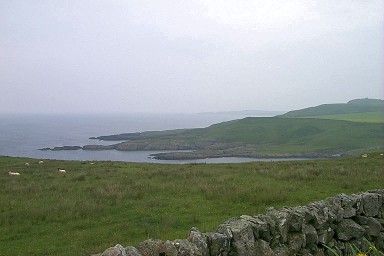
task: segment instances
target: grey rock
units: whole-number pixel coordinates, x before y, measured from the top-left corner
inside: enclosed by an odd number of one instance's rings
[[[175,242],[174,242],[167,240],[160,246],[160,253],[161,255],[172,256],[176,256],[178,255],[178,251],[175,245]]]
[[[276,255],[270,247],[268,242],[261,239],[258,240],[256,240],[255,245],[255,255],[258,256],[271,256]]]
[[[372,193],[362,193],[362,198],[363,212],[365,216],[372,217],[377,216],[379,212],[380,208],[379,202],[379,198],[378,194]]]
[[[356,218],[356,222],[364,228],[365,228],[366,234],[370,236],[379,236],[380,233],[383,228],[383,224],[379,221],[382,219],[378,219],[371,217],[361,216],[357,216]]]
[[[202,254],[198,248],[195,244],[190,242],[186,239],[178,239],[174,241],[175,246],[178,252],[178,256],[202,256]]]
[[[255,239],[259,239],[259,238],[263,239],[267,241],[270,241],[271,237],[269,227],[267,222],[263,220],[256,216],[257,217],[253,217],[248,215],[241,215],[240,218],[249,222],[251,225],[253,229],[254,237]]]
[[[365,232],[364,228],[359,225],[354,221],[351,219],[345,219],[341,221],[337,227],[336,232],[338,239],[344,241],[348,241],[355,238],[359,238],[363,236]]]
[[[318,236],[318,243],[325,245],[329,243],[333,237],[335,233],[331,228],[327,228],[329,229],[319,231]]]
[[[280,238],[280,243],[286,243],[288,238],[289,224],[288,219],[288,215],[290,215],[286,212],[281,212],[275,211],[277,212],[271,212],[267,213],[273,218],[274,218],[276,225],[275,224],[276,230]]]
[[[235,255],[255,255],[255,240],[251,223],[245,220],[239,218],[237,219],[232,219],[228,222],[226,224],[230,230],[232,235],[232,239],[231,248]]]
[[[289,233],[288,236],[288,247],[290,251],[291,254],[297,254],[299,251],[300,250],[306,246],[306,239],[304,234],[302,233],[298,233]]]
[[[128,256],[142,256],[142,255],[136,248],[132,246],[129,246],[125,248],[126,254]]]
[[[118,244],[113,247],[111,247],[105,250],[101,255],[102,256],[127,256],[125,249],[122,245]]]
[[[311,244],[316,244],[318,241],[318,235],[316,229],[312,226],[307,224],[303,230],[304,236],[305,234],[306,242],[306,246],[310,245]]]
[[[202,235],[202,234],[197,228],[193,227],[194,228],[191,228],[188,238],[187,238],[190,242],[195,244],[198,248],[203,256],[207,256],[209,253],[206,237]]]
[[[209,255],[212,256],[227,256],[230,250],[230,241],[228,237],[226,235],[218,233],[204,233],[207,239],[207,243],[209,248]]]
[[[161,252],[161,247],[163,243],[163,241],[156,239],[148,239],[138,244],[137,248],[140,253],[144,256],[158,256]]]

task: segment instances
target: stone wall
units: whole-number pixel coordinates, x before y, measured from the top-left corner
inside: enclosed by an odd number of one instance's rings
[[[221,224],[215,232],[202,233],[196,228],[192,228],[187,239],[179,239],[172,241],[164,241],[151,239],[141,242],[135,247],[129,246],[125,248],[120,245],[112,247],[97,255],[106,256],[193,256],[272,255],[327,255],[325,245],[335,250],[341,255],[345,255],[350,243],[367,250],[367,240],[371,241],[379,248],[384,248],[384,189],[378,189],[362,193],[349,195],[341,194],[337,196],[309,204],[305,206],[293,207],[285,207],[280,210],[268,209],[266,214],[253,216],[243,215],[236,218],[232,218]]]

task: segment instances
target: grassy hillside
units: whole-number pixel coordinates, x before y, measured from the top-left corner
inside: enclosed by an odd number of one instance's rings
[[[304,118],[330,119],[333,120],[340,120],[356,122],[375,123],[384,123],[384,111],[382,112],[370,112],[358,113],[342,114],[328,115],[312,116],[308,116]]]
[[[194,225],[204,232],[214,231],[218,225],[231,217],[264,213],[267,207],[276,207],[302,205],[342,193],[352,193],[384,187],[384,158],[377,153],[364,158],[359,157],[339,159],[310,161],[264,162],[233,164],[212,164],[164,165],[102,161],[91,164],[91,162],[46,160],[41,166],[37,160],[5,157],[0,157],[0,248],[0,255],[87,255],[100,252],[118,243],[125,245],[134,245],[148,238],[173,239],[186,237],[189,229]],[[7,169],[20,172],[21,176],[9,176],[5,173]],[[67,173],[63,175],[57,171],[58,167],[66,169]],[[27,161],[31,164],[28,168],[23,164]]]
[[[319,152],[327,152],[331,154],[356,150],[364,150],[383,147],[384,141],[384,124],[351,122],[335,120],[308,119],[300,118],[259,118],[252,117],[216,124],[206,128],[181,130],[158,132],[148,132],[140,134],[136,140],[118,144],[115,149],[124,150],[132,150],[132,148],[137,148],[139,144],[154,146],[165,145],[176,145],[175,148],[202,150],[229,149],[238,150],[232,154],[236,154],[241,155],[241,148],[245,149],[249,152],[271,154],[297,154]]]
[[[325,104],[314,107],[311,107],[298,110],[291,111],[281,116],[282,117],[307,117],[312,116],[335,115],[357,113],[380,112],[384,112],[384,100],[376,99],[355,99],[357,100],[352,100],[347,103],[329,104]]]

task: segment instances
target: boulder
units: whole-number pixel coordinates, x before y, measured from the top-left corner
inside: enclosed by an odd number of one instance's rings
[[[304,234],[302,233],[297,232],[295,233],[289,233],[288,236],[288,247],[292,255],[296,255],[300,250],[306,246],[306,239]]]
[[[127,256],[125,249],[122,245],[118,244],[113,247],[111,247],[105,250],[101,255],[102,256]]]
[[[270,247],[268,242],[261,239],[257,239],[255,243],[255,255],[258,256],[274,256],[275,254],[271,248]]]
[[[362,198],[363,212],[365,216],[372,217],[377,216],[379,212],[380,208],[379,199],[379,195],[375,193],[362,193]]]
[[[136,248],[132,246],[129,246],[125,248],[126,254],[128,256],[142,256],[142,255]]]
[[[188,237],[187,240],[195,244],[200,251],[202,255],[203,256],[207,256],[209,253],[207,241],[206,237],[195,227],[194,227],[190,229],[190,232]]]
[[[205,236],[207,240],[207,242],[209,249],[209,255],[212,256],[226,256],[229,254],[230,248],[230,240],[226,235],[218,233],[204,233]]]
[[[239,218],[234,218],[222,225],[228,230],[229,229],[232,236],[231,248],[235,255],[255,255],[255,240],[251,223],[243,219]]]
[[[316,230],[313,226],[309,225],[306,225],[303,230],[304,236],[305,234],[306,246],[307,246],[311,244],[317,244],[318,240],[318,235]]]
[[[356,218],[356,222],[364,228],[366,232],[365,233],[370,236],[379,236],[380,233],[382,229],[382,226],[380,222],[376,219],[372,217],[359,216]]]
[[[346,241],[359,238],[363,236],[365,232],[364,228],[351,219],[343,219],[338,225],[336,230],[336,234],[339,240]]]
[[[320,230],[318,233],[318,243],[325,245],[329,243],[333,237],[335,233],[331,228],[329,228],[325,230]]]
[[[149,239],[139,243],[137,247],[138,251],[144,256],[158,256],[161,252],[161,247],[163,243],[163,241],[156,239]]]
[[[251,225],[253,229],[254,238],[257,239],[261,238],[262,239],[269,242],[271,239],[270,231],[268,225],[268,223],[257,216],[253,217],[248,215],[241,215],[240,218],[251,223]]]
[[[174,244],[177,250],[179,256],[202,256],[202,254],[198,248],[194,243],[192,243],[186,239],[178,239],[174,241]],[[165,253],[164,255],[166,255]]]

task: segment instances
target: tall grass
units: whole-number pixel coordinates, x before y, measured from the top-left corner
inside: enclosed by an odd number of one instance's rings
[[[0,169],[3,173],[0,178],[0,255],[85,255],[101,251],[118,243],[125,245],[134,245],[148,238],[173,239],[186,237],[189,227],[196,226],[203,231],[214,231],[219,224],[232,217],[244,214],[253,215],[264,212],[267,207],[276,207],[300,205],[341,193],[352,193],[377,188],[382,188],[384,183],[384,158],[378,154],[370,154],[368,158],[356,158],[312,161],[262,162],[235,164],[204,164],[166,165],[116,162],[105,161],[92,164],[88,162],[46,160],[43,165],[39,165],[37,160],[5,157],[0,157]],[[21,176],[9,176],[5,173],[8,169],[20,172]],[[57,166],[67,169],[65,176],[57,171]],[[23,165],[27,161],[31,163],[28,168]]]

